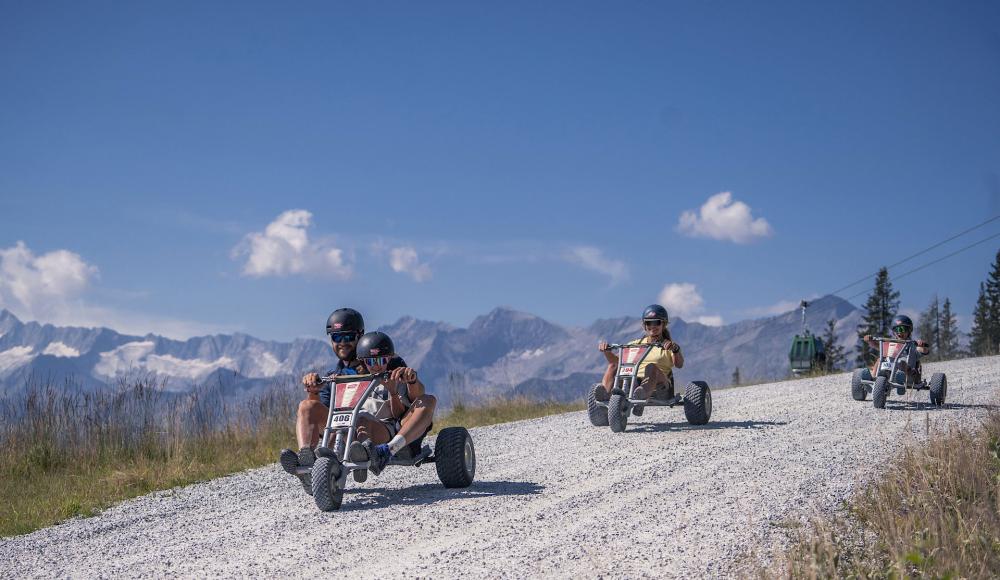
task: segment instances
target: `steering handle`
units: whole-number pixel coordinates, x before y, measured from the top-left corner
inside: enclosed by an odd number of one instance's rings
[[[653,346],[658,346],[663,348],[663,342],[652,342],[654,343],[634,344],[623,344],[611,343],[607,344],[606,350],[620,350],[624,348],[632,347]]]
[[[339,377],[347,376],[366,377],[372,377],[377,378],[380,380],[385,380],[389,378],[391,371],[384,371],[381,373],[375,374],[369,373],[362,375],[341,375],[331,374],[320,378],[320,383],[333,383]]]

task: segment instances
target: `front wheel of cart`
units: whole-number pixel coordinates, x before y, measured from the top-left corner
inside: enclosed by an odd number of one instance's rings
[[[883,376],[880,376],[875,379],[872,390],[873,404],[875,408],[881,409],[885,408],[889,387],[887,378]]]
[[[315,460],[312,470],[312,488],[313,496],[317,506],[321,511],[328,512],[338,510],[342,504],[344,491],[339,485],[339,481],[342,467],[336,457],[320,457]]]
[[[608,402],[607,412],[608,422],[612,432],[618,433],[626,431],[628,419],[628,400],[626,396],[622,394],[612,394]]]

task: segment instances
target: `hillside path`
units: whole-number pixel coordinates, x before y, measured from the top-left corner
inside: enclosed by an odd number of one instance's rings
[[[144,496],[121,504],[91,518],[77,519],[23,536],[0,540],[0,577],[187,577],[274,576],[486,578],[505,577],[714,577],[734,573],[749,562],[766,559],[787,541],[787,529],[818,511],[834,510],[859,484],[877,473],[904,443],[913,444],[950,425],[971,423],[998,400],[1000,356],[928,365],[924,372],[947,371],[949,384],[948,403],[942,410],[927,407],[927,391],[892,397],[885,411],[850,399],[848,374],[716,391],[711,424],[697,429],[686,425],[681,409],[650,408],[621,435],[591,426],[582,412],[472,430],[478,457],[477,482],[467,490],[446,490],[438,483],[433,466],[389,469],[383,476],[349,488],[340,512],[322,514],[294,480],[275,464],[217,480]]]

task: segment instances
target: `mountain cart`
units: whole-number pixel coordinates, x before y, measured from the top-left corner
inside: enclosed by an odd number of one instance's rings
[[[947,392],[947,381],[945,373],[934,373],[929,382],[923,379],[916,381],[910,370],[920,370],[917,354],[917,341],[910,339],[904,340],[881,337],[876,337],[871,339],[878,344],[879,359],[876,364],[877,374],[873,377],[870,369],[866,368],[857,369],[853,372],[851,382],[851,392],[853,400],[864,401],[870,392],[874,407],[884,409],[890,389],[895,388],[897,395],[903,396],[907,390],[928,390],[931,404],[935,406],[944,405]]]
[[[359,415],[368,399],[387,377],[388,373],[377,375],[345,375],[323,377],[320,382],[331,383],[331,406],[321,442],[316,451],[316,460],[312,466],[299,466],[296,471],[299,478],[311,478],[310,491],[318,508],[323,511],[337,511],[341,506],[348,476],[352,475],[357,484],[366,481],[370,461],[354,462],[349,459],[346,452],[357,437]],[[471,485],[475,476],[476,460],[473,442],[470,433],[463,427],[444,428],[438,435],[434,447],[423,443],[423,437],[409,444],[390,459],[387,466],[417,466],[434,462],[440,482],[447,488],[465,488]]]
[[[626,430],[629,414],[641,415],[646,406],[661,406],[672,407],[683,404],[685,416],[690,425],[703,425],[709,421],[712,410],[712,398],[710,388],[705,381],[694,381],[688,384],[684,393],[671,396],[667,389],[655,390],[648,400],[636,398],[635,391],[639,384],[637,377],[639,366],[649,354],[654,346],[663,346],[657,342],[648,344],[609,344],[608,349],[618,351],[618,365],[610,397],[606,402],[599,399],[599,389],[605,389],[601,383],[595,384],[588,393],[588,416],[593,426],[609,426],[613,432],[622,432]]]

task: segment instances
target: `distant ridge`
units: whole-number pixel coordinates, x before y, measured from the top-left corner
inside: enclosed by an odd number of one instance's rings
[[[60,380],[70,376],[84,388],[99,388],[126,372],[150,373],[166,380],[169,387],[180,391],[211,380],[239,392],[256,392],[279,379],[293,386],[301,372],[329,370],[336,361],[327,342],[317,339],[300,339],[290,342],[265,341],[245,334],[219,334],[178,341],[151,334],[142,337],[121,334],[106,328],[61,327],[21,321],[7,310],[0,310],[0,390],[18,389],[30,375]],[[380,329],[392,336],[398,350],[446,405],[457,395],[467,400],[515,394],[539,398],[575,399],[604,370],[604,359],[596,350],[597,340],[622,341],[642,335],[638,318],[626,317],[600,319],[585,328],[564,327],[531,314],[501,306],[473,320],[467,329],[406,316]],[[678,382],[702,378],[715,385],[727,385],[735,367],[745,379],[775,379],[787,375],[789,339],[801,329],[798,309],[778,315],[712,327],[675,318],[670,322],[673,338],[685,348],[686,368],[677,371]],[[807,325],[818,333],[830,318],[836,320],[841,345],[853,347],[860,310],[834,295],[812,301],[807,314]]]

